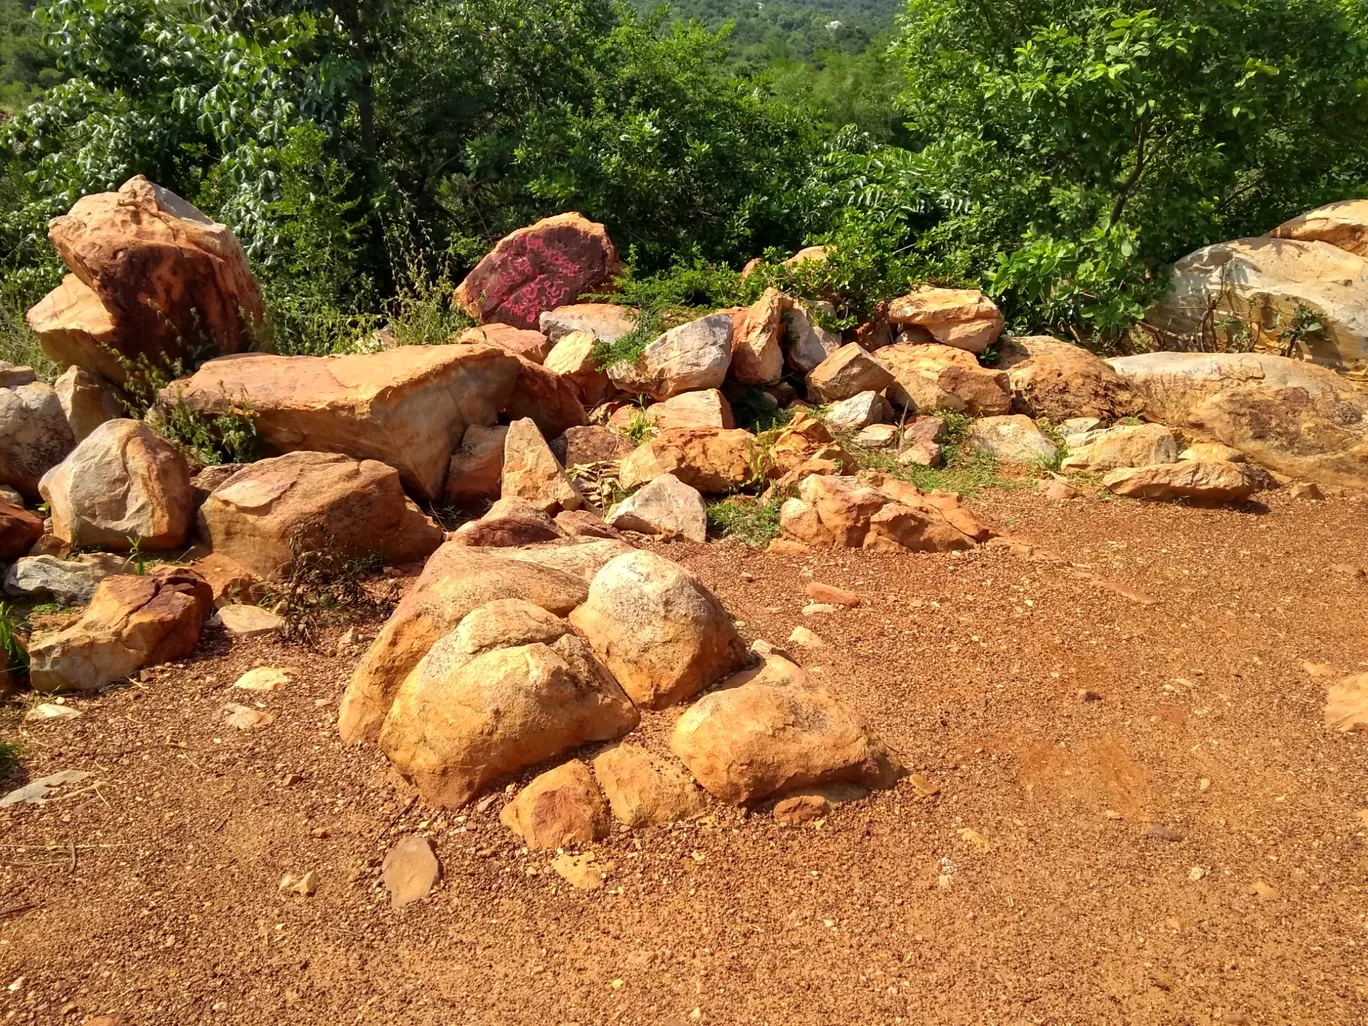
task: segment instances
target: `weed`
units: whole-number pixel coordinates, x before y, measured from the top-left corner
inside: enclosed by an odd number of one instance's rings
[[[974,419],[967,414],[951,411],[945,411],[935,414],[941,419],[942,425],[935,440],[947,453],[947,461],[951,452],[958,453],[967,439]]]
[[[592,358],[599,370],[617,364],[634,362],[641,354],[663,331],[664,320],[661,311],[654,309],[644,308],[639,310],[633,330],[612,342],[596,341],[592,353]]]
[[[1063,461],[1068,454],[1068,446],[1061,431],[1057,425],[1046,421],[1038,421],[1037,428],[1050,440],[1054,447],[1053,455],[1047,458],[1041,457],[1034,461],[1032,467],[1033,476],[1039,477],[1049,473],[1059,471]]]
[[[253,462],[259,454],[259,444],[251,407],[244,397],[235,403],[225,395],[227,409],[213,416],[204,416],[177,397],[162,399],[161,393],[171,382],[185,375],[185,368],[180,361],[162,361],[156,364],[144,354],[132,359],[115,354],[127,375],[122,402],[131,417],[142,419],[193,460],[203,465]]]
[[[410,255],[400,280],[396,294],[385,306],[389,317],[388,330],[397,345],[445,345],[461,330],[473,326],[475,322],[452,301],[455,286],[445,268],[432,272],[415,257]]]
[[[40,380],[51,382],[57,377],[60,371],[43,350],[36,335],[30,330],[17,297],[0,294],[0,360],[19,365],[30,366]]]
[[[275,596],[275,610],[286,620],[282,634],[285,640],[299,642],[316,649],[320,623],[330,612],[342,609],[369,609],[379,612],[391,606],[398,596],[395,581],[383,594],[373,594],[363,582],[382,568],[383,560],[380,556],[348,557],[330,549],[308,547],[310,537],[318,532],[305,528],[290,538],[292,561],[289,570]]]
[[[644,401],[640,401],[629,420],[623,429],[623,434],[635,446],[639,446],[655,437],[658,432],[655,426],[646,413],[647,407]]]
[[[141,550],[142,538],[131,535],[127,537],[130,544],[130,552],[123,565],[124,570],[132,564],[134,576],[144,576],[146,572],[146,561]]]
[[[27,653],[19,639],[19,620],[6,604],[0,602],[0,657],[4,663],[4,669],[16,677],[26,677],[28,672],[28,660]]]
[[[789,423],[794,413],[788,408],[782,407],[763,389],[757,386],[749,386],[730,403],[736,425],[757,434],[781,428]]]
[[[19,743],[0,742],[0,778],[4,777],[17,768],[22,751],[22,747]]]
[[[709,527],[716,536],[732,536],[753,547],[762,547],[778,534],[780,509],[787,496],[773,495],[767,501],[745,496],[736,496],[711,504],[707,509]]]
[[[966,455],[955,449],[953,457],[947,452],[947,465],[939,468],[916,465],[901,465],[889,452],[849,447],[850,451],[862,468],[877,470],[897,479],[911,483],[924,492],[945,491],[964,497],[972,497],[989,488],[1013,488],[1021,485],[1017,482],[999,475],[998,461],[990,454],[982,452]]]

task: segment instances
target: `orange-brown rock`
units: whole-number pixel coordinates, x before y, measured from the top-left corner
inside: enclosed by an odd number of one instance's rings
[[[465,545],[495,547],[536,544],[561,540],[567,536],[544,510],[524,499],[515,497],[500,498],[483,517],[463,524],[451,534],[451,540]]]
[[[572,760],[533,779],[500,813],[500,821],[521,838],[531,850],[549,850],[594,841],[607,836],[610,826],[607,804],[595,783],[587,765],[580,760]]]
[[[784,315],[792,306],[792,301],[777,289],[769,288],[754,304],[733,313],[732,356],[729,374],[735,380],[744,384],[765,385],[780,379],[783,369],[783,354],[781,344],[785,330]]]
[[[501,491],[502,498],[516,497],[528,501],[551,516],[561,511],[579,509],[584,505],[584,499],[558,462],[537,426],[529,417],[512,422],[505,439]]]
[[[0,499],[0,561],[8,561],[27,555],[34,544],[43,534],[43,522],[41,518],[29,512],[24,508],[6,500]]]
[[[1008,374],[1014,412],[1059,423],[1075,417],[1095,417],[1110,422],[1124,417],[1140,415],[1144,404],[1106,362],[1081,347],[1046,336],[1028,336],[1003,339],[998,367]]]
[[[464,330],[454,341],[458,343],[472,344],[485,343],[496,345],[512,355],[520,357],[536,364],[543,364],[552,347],[552,341],[540,331],[520,328],[498,323],[491,323]]]
[[[35,636],[30,645],[30,684],[38,691],[89,691],[119,681],[141,668],[177,659],[189,653],[197,644],[203,623],[213,608],[210,586],[194,572],[181,567],[157,566],[144,575],[118,575],[101,580],[87,609],[74,625],[56,634]]]
[[[660,757],[637,745],[624,741],[604,751],[592,760],[594,773],[616,819],[627,826],[636,828],[694,819],[706,810],[701,794],[682,765],[672,760]]]
[[[499,497],[500,491],[507,427],[500,425],[489,427],[473,423],[465,432],[460,445],[452,454],[445,489],[445,500],[448,505],[468,508]]]
[[[864,392],[879,392],[892,383],[894,379],[887,369],[855,342],[843,346],[807,374],[806,379],[810,401],[821,403],[835,402],[850,398]]]
[[[215,490],[202,505],[198,514],[199,532],[213,552],[228,557],[265,580],[283,577],[302,553],[320,551],[344,561],[377,556],[389,562],[401,563],[424,559],[442,543],[443,533],[404,496],[397,471],[385,464],[329,453],[297,452],[247,465]]]
[[[944,411],[961,412],[977,417],[1010,413],[1011,401],[1007,374],[999,370],[982,367],[972,353],[946,345],[898,343],[878,350],[872,355],[893,375],[894,381],[887,389],[887,397],[896,404],[921,413]]]
[[[798,497],[787,500],[780,509],[780,527],[784,537],[809,545],[862,548],[878,551],[922,551],[939,552],[972,548],[989,537],[990,531],[950,496],[924,494],[911,485],[891,478],[875,478],[866,484],[853,477],[812,475],[798,485]]]
[[[550,441],[549,445],[557,460],[567,469],[573,466],[620,460],[634,450],[632,443],[614,431],[594,425],[571,427],[563,435]]]
[[[520,359],[518,373],[512,396],[504,409],[511,419],[531,418],[547,439],[557,437],[572,427],[587,425],[588,421],[577,384],[569,377],[563,376],[543,366]]]
[[[542,314],[572,302],[581,294],[607,282],[622,268],[614,245],[603,225],[587,220],[578,213],[567,213],[544,219],[502,238],[455,290],[453,301],[480,323],[497,322],[528,329],[537,327]]]
[[[265,322],[260,293],[237,240],[226,226],[213,222],[188,202],[138,175],[116,192],[90,194],[79,199],[68,213],[49,223],[49,239],[73,274],[28,313],[29,322],[49,356],[62,365],[76,364],[119,384],[127,378],[130,362],[145,358],[158,368],[192,360],[191,346],[224,354],[250,349]]]
[[[912,342],[937,342],[976,354],[981,353],[998,338],[1004,325],[1004,319],[995,304],[977,289],[953,289],[924,286],[904,296],[893,300],[889,303],[888,315],[890,322],[901,327],[904,338]]]
[[[1116,469],[1103,477],[1103,485],[1109,492],[1126,497],[1156,501],[1187,500],[1218,503],[1241,502],[1249,498],[1255,490],[1254,483],[1241,465],[1227,462],[1185,461],[1141,467]]]
[[[591,407],[598,405],[611,392],[611,386],[607,373],[601,369],[595,354],[598,341],[592,333],[579,331],[567,333],[558,340],[543,363],[546,369],[559,375],[571,383],[584,406]]]
[[[230,558],[218,553],[209,553],[194,562],[189,566],[209,584],[215,608],[230,605],[254,605],[267,593],[264,584],[257,576]]]
[[[1368,198],[1331,203],[1289,220],[1268,233],[1269,237],[1323,242],[1364,258],[1368,258]]]
[[[161,392],[163,404],[182,402],[204,417],[239,411],[252,418],[260,441],[273,453],[306,450],[340,453],[359,459],[381,460],[399,471],[405,487],[421,500],[440,497],[452,453],[471,424],[491,425],[510,404],[522,365],[530,367],[493,345],[447,345],[443,346],[405,346],[373,354],[325,357],[247,354],[210,360],[191,377],[174,382]]]
[[[667,473],[700,492],[718,494],[732,491],[753,478],[763,476],[763,469],[754,466],[757,455],[755,436],[743,429],[695,429],[677,428],[662,431],[654,438],[644,443],[622,461],[618,479],[624,488],[631,490]]]
[[[662,402],[649,405],[644,412],[644,419],[654,428],[661,431],[678,428],[731,429],[736,427],[730,404],[718,389],[705,389],[681,393]]]

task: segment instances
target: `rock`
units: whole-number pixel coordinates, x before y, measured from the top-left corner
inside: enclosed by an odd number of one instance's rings
[[[893,378],[886,368],[872,357],[856,342],[842,346],[806,375],[809,399],[814,402],[827,403],[848,399],[861,393],[871,391],[877,392],[892,384]]]
[[[849,608],[856,608],[862,605],[863,601],[860,596],[850,591],[814,581],[808,583],[805,589],[805,595],[815,602],[834,605]]]
[[[793,629],[788,640],[792,643],[808,649],[820,649],[828,647],[826,642],[818,635],[806,627],[798,626]]]
[[[597,890],[602,888],[606,876],[613,868],[613,863],[599,863],[593,851],[579,854],[562,853],[553,858],[551,864],[553,870],[563,879],[579,890]]]
[[[731,358],[732,319],[728,314],[713,314],[671,329],[649,344],[634,361],[611,364],[606,369],[612,383],[628,393],[649,395],[656,400],[663,400],[687,391],[720,387],[725,379]]]
[[[544,365],[547,370],[563,377],[571,383],[580,402],[586,407],[592,407],[603,401],[612,389],[607,373],[600,368],[595,352],[598,341],[591,332],[576,331],[566,334],[557,341],[544,361]]]
[[[776,803],[773,810],[773,818],[782,825],[789,826],[801,825],[829,815],[831,808],[831,803],[825,796],[813,794],[804,794],[783,799]]]
[[[767,683],[759,679],[710,693],[687,709],[676,724],[670,747],[700,783],[715,798],[738,805],[795,790],[837,784],[853,784],[873,788],[891,787],[901,770],[897,762],[868,729],[861,717],[827,690],[810,684]]]
[[[941,447],[935,443],[917,443],[911,445],[907,445],[897,458],[897,463],[902,466],[918,466],[937,467],[943,463],[943,453]]]
[[[811,476],[800,483],[797,497],[787,500],[780,509],[780,529],[784,537],[810,545],[862,548],[878,551],[921,551],[940,552],[972,548],[989,537],[990,532],[950,496],[924,495],[913,486],[884,477],[876,486],[848,476]]]
[[[56,392],[46,384],[33,383],[11,388],[0,388],[0,484],[10,485],[27,497],[38,497],[40,479],[52,468],[61,463],[74,446],[72,434]]]
[[[81,606],[89,603],[100,581],[123,570],[127,561],[123,557],[102,553],[85,553],[63,560],[51,555],[43,555],[19,558],[5,576],[5,592],[35,602],[51,601],[64,606]]]
[[[253,605],[265,595],[265,589],[258,577],[233,560],[220,554],[210,553],[190,564],[190,568],[200,575],[210,586],[215,606],[220,607],[233,603]]]
[[[162,404],[183,403],[202,417],[246,410],[267,452],[320,451],[385,462],[399,470],[404,486],[417,498],[439,498],[452,453],[471,424],[493,425],[499,411],[509,407],[522,365],[502,349],[489,345],[445,345],[441,346],[404,346],[373,354],[324,357],[247,354],[209,361],[191,377],[174,382],[160,394]]]
[[[599,784],[609,803],[613,816],[632,829],[693,819],[705,813],[705,805],[691,778],[681,765],[657,756],[635,744],[621,742],[594,757],[592,765]]]
[[[260,335],[265,322],[259,289],[237,240],[226,226],[213,222],[188,202],[138,175],[116,192],[87,194],[49,225],[49,239],[73,274],[28,312],[28,322],[51,359],[64,366],[75,364],[110,381],[123,384],[132,365],[143,359],[160,369],[194,362],[193,348],[217,354],[246,352]]]
[[[706,505],[700,493],[670,473],[658,476],[618,504],[608,515],[608,522],[616,529],[669,538],[681,538],[701,544],[706,541],[707,523]]]
[[[311,870],[298,877],[288,873],[283,876],[278,887],[281,892],[293,893],[305,897],[311,896],[317,892],[319,884],[318,872]]]
[[[1289,220],[1267,234],[1273,238],[1292,239],[1305,242],[1323,242],[1360,257],[1368,258],[1368,198],[1331,203]]]
[[[732,429],[736,427],[730,405],[721,392],[715,388],[681,393],[666,400],[647,407],[644,417],[651,426],[660,431],[679,428]]]
[[[610,525],[595,513],[583,509],[558,513],[554,519],[556,526],[568,537],[574,539],[600,539],[621,540],[622,536],[618,530]]]
[[[1064,500],[1081,498],[1084,493],[1062,481],[1056,480],[1042,480],[1037,487],[1037,491],[1050,500]]]
[[[0,808],[21,804],[44,805],[50,800],[47,796],[51,791],[68,784],[80,783],[91,776],[90,772],[75,770],[64,770],[31,781],[24,786],[6,793],[0,800]]]
[[[103,422],[127,417],[126,409],[120,399],[120,393],[114,386],[81,367],[74,365],[59,377],[54,387],[76,443],[80,443]]]
[[[783,353],[781,342],[785,332],[784,314],[793,307],[792,301],[777,289],[769,288],[754,304],[733,314],[731,377],[742,384],[766,385],[779,380],[783,370]]]
[[[121,419],[102,423],[74,449],[62,463],[45,474],[38,489],[51,508],[52,534],[72,546],[127,550],[136,543],[151,551],[184,545],[194,518],[194,498],[189,467],[181,452],[141,421]]]
[[[892,411],[887,399],[876,391],[865,391],[832,404],[827,410],[824,416],[825,421],[834,429],[840,431],[858,430],[873,425],[884,423],[892,417]]]
[[[636,727],[640,714],[579,638],[567,632],[551,644],[541,641],[496,648],[470,658],[460,651],[461,644],[434,645],[402,683],[380,731],[380,745],[401,774],[432,803],[459,808],[497,779],[589,742],[616,739]]]
[[[891,323],[900,327],[905,340],[921,343],[933,341],[975,354],[981,353],[998,338],[1004,325],[1004,319],[993,302],[977,290],[940,288],[924,286],[889,303],[888,316]]]
[[[1368,730],[1368,672],[1349,676],[1328,687],[1324,718],[1326,726],[1331,729],[1345,732]]]
[[[31,367],[11,363],[7,361],[0,360],[0,388],[10,389],[33,383],[37,381],[36,375]]]
[[[580,509],[584,504],[584,498],[570,481],[535,424],[529,417],[511,423],[505,441],[501,493],[503,498],[516,497],[524,499],[550,515],[563,510]]]
[[[1282,357],[1249,353],[1210,354],[1157,352],[1108,361],[1129,386],[1144,397],[1148,417],[1175,428],[1194,432],[1243,451],[1248,458],[1279,473],[1324,484],[1368,488],[1368,393],[1356,388],[1331,370]]]
[[[665,474],[671,474],[684,483],[706,494],[720,494],[733,491],[758,475],[753,464],[756,458],[755,436],[742,429],[690,429],[678,428],[662,431],[653,439],[641,445],[622,461],[618,476],[623,489],[635,489]]]
[[[632,332],[636,326],[636,311],[631,308],[613,304],[584,303],[558,307],[540,314],[538,327],[555,343],[571,332],[587,332],[603,343],[611,343]]]
[[[1218,462],[1184,461],[1180,462],[1113,470],[1103,478],[1103,487],[1115,494],[1132,498],[1160,501],[1187,499],[1205,502],[1233,503],[1247,500],[1255,489],[1240,465]]]
[[[793,302],[786,314],[786,333],[789,343],[786,357],[789,364],[795,370],[805,375],[816,369],[821,363],[841,349],[843,344],[840,334],[821,325],[820,320],[834,319],[836,313],[830,303],[823,302],[811,303]]]
[[[586,603],[571,613],[570,619],[637,706],[659,710],[692,696],[745,663],[746,650],[722,604],[698,579],[676,564],[651,552],[635,551],[614,558],[593,578]]]
[[[519,328],[504,324],[493,323],[467,329],[454,339],[455,343],[468,344],[488,343],[497,346],[510,354],[539,365],[544,363],[553,346],[551,339],[541,331]]]
[[[0,499],[0,561],[14,560],[28,553],[44,532],[43,520],[28,511],[19,505]]]
[[[853,441],[856,446],[867,450],[893,448],[897,447],[900,441],[900,433],[897,425],[878,423],[867,426],[860,430],[856,435]]]
[[[242,463],[227,463],[204,466],[191,480],[192,490],[194,498],[193,504],[197,511],[211,493],[248,464]]]
[[[1245,455],[1238,450],[1220,443],[1204,442],[1195,442],[1179,453],[1178,458],[1182,460],[1193,460],[1209,462],[1216,461],[1236,463],[1247,462]]]
[[[427,897],[440,876],[440,866],[428,838],[411,833],[400,839],[387,853],[381,865],[382,882],[391,899],[392,908],[401,908]]]
[[[242,674],[235,682],[233,687],[238,689],[255,692],[270,692],[288,683],[291,679],[291,671],[282,668],[266,667],[257,667]]]
[[[449,505],[466,508],[477,506],[485,501],[498,498],[500,494],[507,427],[502,425],[490,427],[473,423],[465,432],[460,445],[451,455],[445,490],[445,502]]]
[[[505,408],[511,420],[527,418],[532,420],[546,438],[557,437],[572,427],[585,425],[589,422],[577,388],[573,381],[546,368],[520,359],[518,376],[512,397]]]
[[[967,442],[972,451],[986,453],[1005,463],[1022,465],[1051,464],[1057,456],[1057,444],[1042,432],[1031,418],[1024,415],[1007,415],[982,418],[971,425]]]
[[[32,707],[23,717],[25,723],[49,723],[67,721],[79,718],[84,715],[81,711],[69,706],[50,703],[41,703]]]
[[[508,550],[508,557],[513,560],[527,562],[573,575],[587,586],[604,566],[615,557],[633,551],[633,546],[621,540],[584,539],[559,544],[528,546]]]
[[[229,604],[220,608],[217,613],[220,623],[229,634],[235,637],[245,639],[266,636],[274,633],[285,627],[285,620],[277,614],[255,605],[241,604]]]
[[[945,411],[965,413],[971,416],[995,416],[1010,412],[1009,380],[1005,372],[980,366],[976,358],[968,352],[943,345],[899,343],[879,349],[873,357],[885,366],[895,379],[885,392],[889,399],[897,405],[922,413]]]
[[[1102,427],[1102,421],[1096,417],[1073,417],[1060,422],[1059,429],[1067,444],[1072,446],[1085,441],[1088,435]]]
[[[18,490],[8,485],[0,485],[0,499],[8,502],[21,508],[25,508],[25,498]]]
[[[1223,242],[1200,249],[1175,262],[1167,294],[1145,314],[1144,326],[1159,336],[1163,349],[1209,349],[1211,341],[1228,341],[1229,328],[1218,327],[1232,321],[1244,324],[1251,338],[1238,340],[1260,352],[1277,353],[1286,346],[1285,335],[1301,308],[1308,311],[1320,327],[1297,343],[1313,362],[1340,372],[1363,374],[1368,366],[1368,258],[1324,242],[1262,237]]]
[[[480,323],[498,322],[522,328],[536,328],[543,313],[554,310],[609,281],[621,268],[617,250],[603,225],[589,221],[577,213],[564,213],[522,228],[501,239],[460,284],[453,294],[453,302]]]
[[[440,546],[444,534],[406,499],[396,469],[374,460],[358,460],[337,454],[300,451],[250,464],[219,486],[201,506],[198,516],[199,531],[214,553],[228,557],[266,581],[285,577],[303,553],[321,552],[341,561],[379,557],[392,564],[421,560]]]
[[[1143,413],[1143,403],[1106,362],[1081,347],[1046,336],[1004,338],[1000,350],[999,369],[1007,373],[1014,411],[1038,419],[1060,422],[1079,417],[1101,418],[1110,421]]]
[[[597,463],[616,462],[634,450],[632,443],[615,432],[602,427],[590,425],[570,428],[564,434],[548,443],[557,460],[566,468]]]
[[[1119,468],[1147,466],[1177,462],[1180,447],[1177,439],[1169,429],[1160,424],[1137,424],[1133,425],[1119,425],[1090,433],[1080,442],[1070,444],[1068,453],[1061,463],[1061,469],[1068,471],[1102,472]]]
[[[1295,482],[1287,488],[1289,498],[1304,501],[1319,501],[1325,498],[1324,494],[1318,486],[1312,482]]]
[[[463,524],[449,536],[451,540],[464,545],[494,547],[527,545],[558,541],[566,537],[565,533],[542,509],[522,498],[511,496],[497,501],[482,518]]]
[[[826,262],[834,251],[834,247],[821,245],[802,248],[793,256],[783,261],[784,266],[794,268],[806,264],[821,264]]]
[[[354,670],[339,712],[339,731],[344,741],[374,740],[402,682],[439,639],[454,630],[471,611],[496,599],[521,598],[559,617],[568,613],[587,599],[588,582],[575,573],[513,557],[539,555],[535,550],[477,549],[449,541],[430,557],[421,575],[408,590]],[[546,551],[565,556],[593,548],[587,545],[548,547]]]
[[[142,668],[178,659],[190,652],[197,643],[204,620],[213,609],[210,588],[197,574],[183,568],[158,566],[141,576],[121,575],[108,577],[99,584],[88,608],[75,625],[55,634],[34,636],[29,645],[30,683],[39,692],[94,690],[124,678]]]
[[[530,849],[555,849],[597,840],[607,835],[609,829],[608,808],[586,764],[578,760],[572,760],[533,779],[500,813],[500,821],[521,838]]]

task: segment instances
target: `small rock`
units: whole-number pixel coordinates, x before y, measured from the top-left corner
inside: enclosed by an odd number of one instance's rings
[[[1296,482],[1288,487],[1288,496],[1293,499],[1300,500],[1322,500],[1326,497],[1319,487],[1313,482]]]
[[[275,721],[275,714],[254,709],[250,707],[237,704],[229,703],[224,706],[225,718],[227,725],[236,729],[247,730],[265,727]]]
[[[816,602],[838,605],[850,608],[859,607],[863,601],[860,596],[847,590],[817,582],[810,582],[806,585],[805,592],[806,596]]]
[[[579,760],[572,760],[535,778],[500,813],[500,821],[534,849],[556,849],[569,845],[597,840],[607,835],[609,827],[608,806],[595,783],[588,766]]]
[[[1368,730],[1368,672],[1349,676],[1328,687],[1324,718],[1327,727],[1344,732]]]
[[[1259,880],[1248,887],[1248,892],[1262,900],[1269,900],[1277,896],[1277,890],[1263,880]]]
[[[789,826],[800,825],[824,817],[830,813],[831,805],[825,796],[813,794],[790,796],[776,803],[773,812],[774,819],[782,825]]]
[[[599,863],[594,853],[589,852],[581,854],[562,853],[553,859],[551,865],[554,871],[574,887],[581,890],[597,890],[603,887],[606,875],[614,868],[612,863]]]
[[[248,671],[239,677],[233,686],[244,690],[262,692],[268,692],[289,682],[291,678],[291,671],[285,669],[269,667],[259,667]]]
[[[846,607],[844,606],[831,603],[822,603],[812,602],[804,606],[801,613],[806,616],[830,614],[844,611]]]
[[[706,541],[707,521],[706,504],[698,490],[679,480],[674,474],[666,473],[655,478],[616,506],[607,516],[607,522],[614,528],[670,538],[679,537],[701,544]]]
[[[1207,871],[1203,868],[1198,866],[1193,866],[1188,872],[1188,879],[1193,882],[1199,881],[1207,875]]]
[[[1080,490],[1061,481],[1049,480],[1041,480],[1036,489],[1047,498],[1054,500],[1064,500],[1080,498],[1083,494]]]
[[[382,864],[382,881],[391,898],[392,907],[400,908],[427,897],[440,875],[440,866],[428,839],[419,835],[408,835],[397,842],[386,855]]]
[[[899,438],[899,430],[897,426],[892,424],[873,424],[857,432],[853,443],[863,449],[875,449],[890,448],[896,446]]]
[[[827,647],[826,642],[813,632],[805,627],[799,626],[793,629],[788,640],[793,643],[805,648],[819,649]]]
[[[281,878],[278,889],[282,892],[291,892],[303,896],[312,896],[318,890],[318,876],[315,871],[311,870],[298,877],[288,873]]]
[[[25,722],[52,722],[69,720],[80,718],[84,713],[69,706],[50,703],[42,703],[35,706],[26,713],[24,717]]]
[[[285,624],[284,618],[258,606],[241,604],[230,604],[220,608],[216,614],[221,624],[231,635],[241,638],[251,638],[268,635],[281,629]]]
[[[1094,702],[1101,701],[1103,697],[1099,692],[1087,689],[1078,690],[1078,697],[1081,702]]]
[[[66,770],[31,781],[27,785],[9,792],[0,798],[0,808],[22,803],[36,805],[44,805],[49,792],[67,784],[81,783],[91,775],[87,771]]]
[[[1185,839],[1184,834],[1163,824],[1157,823],[1151,823],[1146,827],[1145,836],[1151,839],[1167,842],[1179,842]]]

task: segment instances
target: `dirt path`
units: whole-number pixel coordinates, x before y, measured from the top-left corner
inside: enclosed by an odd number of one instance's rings
[[[721,808],[695,826],[622,833],[596,848],[617,867],[606,891],[574,892],[497,823],[497,804],[459,816],[412,804],[375,748],[343,749],[331,721],[354,658],[208,636],[191,661],[134,687],[76,703],[84,718],[42,728],[5,720],[5,736],[23,735],[28,776],[83,768],[99,786],[45,806],[0,809],[0,985],[3,1022],[73,1025],[104,1013],[129,1026],[210,1022],[502,1026],[720,1024],[1296,1023],[1356,1026],[1368,1018],[1368,738],[1330,734],[1321,724],[1324,684],[1303,663],[1327,664],[1341,673],[1368,668],[1367,583],[1342,564],[1368,565],[1368,504],[1342,499],[1306,504],[1275,497],[1266,514],[1096,501],[1055,504],[1025,492],[994,492],[973,503],[989,519],[1065,556],[1063,565],[990,550],[959,557],[759,554],[728,545],[665,548],[714,587],[750,636],[782,642],[800,622],[831,643],[798,658],[859,708],[939,795],[923,798],[914,783],[839,808],[821,827],[779,828],[768,815]],[[444,867],[444,881],[427,901],[395,912],[378,884],[378,861],[401,832],[429,832]],[[277,720],[250,733],[225,726],[221,706],[251,699],[230,684],[256,663],[297,668],[296,680],[261,700]],[[803,617],[803,587],[811,579],[852,588],[871,600],[860,610]],[[277,892],[280,875],[312,870],[321,881],[313,898]],[[1159,598],[1149,606],[1103,587],[1098,576]],[[646,734],[661,744],[674,717],[651,714]]]

